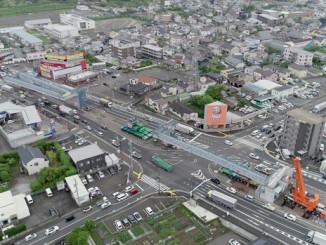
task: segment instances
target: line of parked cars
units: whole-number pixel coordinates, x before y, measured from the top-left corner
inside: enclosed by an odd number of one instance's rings
[[[122,219],[122,221],[118,220],[114,221],[114,226],[115,226],[117,230],[121,230],[125,228],[123,227],[126,227],[138,222],[142,221],[143,219],[139,212],[135,212],[132,214],[127,216],[126,218]],[[154,215],[154,211],[150,208],[152,207],[147,207],[145,208],[145,212],[148,216],[152,216]]]

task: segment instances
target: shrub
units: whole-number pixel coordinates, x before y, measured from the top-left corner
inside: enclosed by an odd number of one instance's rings
[[[10,237],[15,235],[26,230],[26,225],[24,224],[19,224],[14,227],[5,231],[4,234],[9,236]]]
[[[10,181],[11,178],[8,172],[6,171],[1,171],[0,174],[0,178],[2,182],[6,182]]]

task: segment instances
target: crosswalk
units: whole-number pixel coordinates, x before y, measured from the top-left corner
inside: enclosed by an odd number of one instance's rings
[[[196,195],[201,197],[202,198],[206,198],[206,196],[208,192],[208,191],[213,190],[218,190],[216,186],[212,183],[209,181],[205,183],[197,188],[193,193],[193,195],[195,195],[196,197]]]
[[[189,142],[193,145],[197,146],[201,148],[206,149],[210,148],[210,146],[194,141]]]
[[[256,149],[263,151],[264,150],[263,146],[257,144],[248,140],[242,138],[238,138],[233,141],[238,142],[245,145],[250,147]]]
[[[143,174],[140,179],[143,182],[149,185],[157,190],[163,191],[171,189],[169,187],[162,183],[160,183],[156,180],[145,174]]]

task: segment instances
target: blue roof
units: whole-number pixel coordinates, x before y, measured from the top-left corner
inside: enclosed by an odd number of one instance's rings
[[[266,90],[265,89],[259,86],[254,84],[255,83],[249,82],[248,82],[244,84],[243,87],[244,88],[248,90],[250,90],[254,92],[258,92]]]
[[[42,43],[44,42],[40,39],[30,34],[23,30],[14,30],[16,31],[11,32],[15,35],[27,42],[31,44]]]

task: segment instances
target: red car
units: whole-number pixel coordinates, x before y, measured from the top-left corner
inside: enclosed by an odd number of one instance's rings
[[[136,195],[139,191],[137,189],[133,189],[130,191],[130,195]]]

